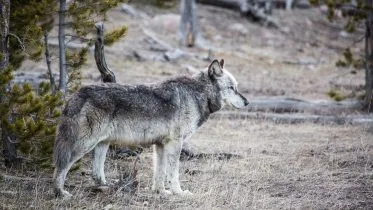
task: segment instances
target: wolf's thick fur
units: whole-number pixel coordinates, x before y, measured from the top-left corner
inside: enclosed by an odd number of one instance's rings
[[[72,96],[66,105],[58,128],[54,152],[55,171],[54,175],[55,185],[55,192],[57,196],[70,196],[63,188],[66,176],[72,165],[84,155],[94,149],[92,169],[93,178],[97,185],[105,185],[104,165],[106,153],[110,143],[117,143],[131,145],[146,145],[153,144],[155,157],[154,164],[153,190],[158,193],[183,195],[191,193],[181,189],[179,181],[179,158],[182,146],[182,142],[193,134],[199,126],[208,119],[209,115],[219,110],[226,104],[239,108],[248,104],[247,99],[237,91],[237,83],[231,74],[223,69],[223,59],[220,63],[216,60],[210,64],[207,71],[203,71],[191,77],[180,77],[157,84],[148,86],[142,85],[133,86],[110,83],[82,87],[79,91]],[[169,189],[165,189],[165,182]]]

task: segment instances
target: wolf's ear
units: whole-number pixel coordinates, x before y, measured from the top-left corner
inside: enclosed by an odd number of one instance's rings
[[[208,70],[208,75],[212,78],[218,77],[222,76],[223,72],[221,65],[220,65],[218,60],[215,60],[209,65]]]
[[[219,63],[222,69],[224,68],[224,59],[221,59]]]

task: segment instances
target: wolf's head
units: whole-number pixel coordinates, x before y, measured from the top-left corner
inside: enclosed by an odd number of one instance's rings
[[[215,59],[209,66],[207,72],[208,76],[211,81],[215,91],[214,98],[209,99],[214,103],[219,104],[222,106],[226,105],[231,106],[237,108],[241,108],[249,104],[248,100],[238,91],[237,86],[237,82],[231,73],[224,69],[224,60],[219,61]]]

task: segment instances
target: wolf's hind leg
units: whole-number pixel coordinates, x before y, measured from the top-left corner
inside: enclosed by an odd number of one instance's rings
[[[64,189],[64,185],[67,174],[73,164],[73,162],[69,162],[68,164],[61,166],[56,166],[54,173],[54,192],[56,197],[64,198],[71,197],[72,195]]]
[[[64,190],[64,185],[66,178],[68,172],[75,162],[82,158],[85,154],[91,151],[96,145],[97,141],[93,141],[89,139],[81,139],[78,141],[74,141],[74,136],[66,137],[62,134],[57,134],[55,147],[54,150],[54,161],[55,165],[54,178],[54,191],[56,196],[62,198],[71,196],[71,194]]]
[[[170,191],[166,190],[164,185],[166,172],[165,161],[164,145],[154,145],[154,168],[153,183],[152,190],[157,193],[162,194],[172,194]]]
[[[92,173],[95,184],[99,186],[106,185],[106,181],[104,171],[104,165],[106,157],[106,154],[109,147],[109,143],[107,142],[99,142],[94,149],[92,164]]]
[[[64,190],[64,185],[66,178],[68,172],[75,162],[79,160],[83,155],[87,153],[87,152],[80,153],[76,154],[78,153],[72,151],[72,148],[70,148],[69,153],[70,154],[68,159],[66,159],[63,161],[57,159],[55,164],[54,177],[54,190],[56,197],[60,197],[62,198],[67,197],[71,197],[70,193]],[[60,153],[67,152],[64,150],[60,150],[57,146],[54,153]]]
[[[95,144],[92,144],[87,147],[83,147],[83,148],[79,147],[73,148],[75,149],[71,151],[71,155],[70,159],[62,164],[56,164],[56,168],[55,169],[54,174],[55,186],[54,184],[55,193],[56,197],[60,197],[62,198],[71,196],[71,194],[63,189],[64,187],[64,183],[68,172],[75,162],[76,162],[89,152],[94,148]]]
[[[67,136],[72,138],[74,137],[71,133],[71,126],[65,126],[66,129],[62,130],[57,134],[56,138],[56,142],[54,148],[53,156],[55,168],[54,173],[54,190],[56,197],[70,197],[71,194],[64,190],[64,185],[67,174],[69,170],[73,164],[72,157],[72,153],[73,145],[69,138],[67,139],[64,137],[67,132]],[[64,126],[62,124],[60,127]]]

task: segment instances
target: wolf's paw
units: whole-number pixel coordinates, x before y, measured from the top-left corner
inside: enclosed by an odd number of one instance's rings
[[[160,189],[156,190],[158,189],[153,189],[153,192],[157,194],[168,196],[168,195],[172,195],[172,192],[168,190],[164,189],[158,190]]]
[[[193,192],[192,194],[189,190],[183,190],[185,191],[181,190],[174,193],[177,195],[183,197],[188,197],[193,196]]]
[[[55,192],[56,197],[60,199],[68,199],[72,197],[72,193],[71,195],[68,191],[63,190],[59,190]]]

